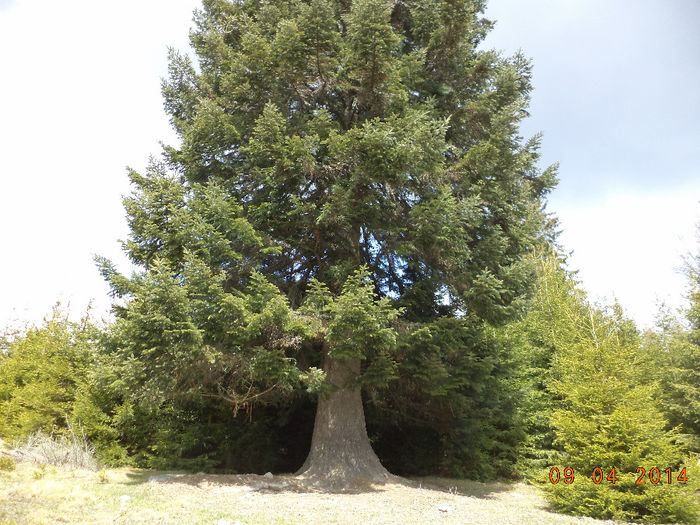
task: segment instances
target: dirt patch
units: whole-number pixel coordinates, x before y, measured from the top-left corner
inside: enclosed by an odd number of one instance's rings
[[[360,484],[343,493],[327,492],[307,480],[290,475],[281,476],[184,474],[133,469],[118,469],[100,472],[50,470],[41,472],[33,465],[21,464],[16,471],[0,474],[0,523],[203,523],[222,525],[282,523],[287,524],[347,524],[354,523],[381,524],[421,524],[428,523],[465,524],[614,523],[559,515],[549,512],[544,499],[536,488],[524,484],[484,483],[436,478],[393,481],[384,485]]]

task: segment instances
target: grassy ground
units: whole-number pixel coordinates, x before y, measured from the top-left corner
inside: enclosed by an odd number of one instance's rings
[[[415,524],[434,523],[475,524],[606,523],[588,518],[573,518],[550,513],[536,488],[523,484],[483,483],[435,478],[428,478],[378,486],[358,487],[354,492],[338,494],[315,490],[293,476],[219,475],[168,473],[126,468],[99,471],[65,470],[21,462],[14,471],[0,471],[0,524],[78,523],[111,524],[153,523],[170,524],[180,523],[229,525],[240,524],[306,524],[310,523]]]

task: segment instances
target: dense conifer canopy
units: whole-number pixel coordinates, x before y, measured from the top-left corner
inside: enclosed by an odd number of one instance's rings
[[[526,113],[530,88],[530,64],[521,56],[504,59],[495,53],[476,50],[491,24],[479,18],[484,2],[392,2],[369,0],[350,2],[316,0],[311,2],[205,2],[190,39],[199,62],[195,67],[186,54],[171,53],[170,77],[164,84],[165,104],[183,146],[167,149],[167,157],[187,193],[215,182],[225,199],[234,202],[268,251],[257,266],[297,306],[314,276],[338,292],[347,275],[363,263],[369,267],[380,294],[398,298],[410,317],[422,318],[468,310],[490,318],[502,318],[525,289],[527,280],[520,263],[522,253],[542,231],[541,200],[554,181],[552,170],[541,174],[535,167],[537,139],[522,144],[516,127]],[[156,256],[176,257],[177,242],[157,242],[163,232],[157,227],[141,232],[149,219],[132,223],[134,238],[129,250],[136,262],[146,263]],[[225,233],[224,224],[210,225]]]
[[[195,58],[171,50],[169,76],[163,83],[164,104],[182,143],[164,148],[164,160],[152,163],[146,175],[131,173],[134,191],[125,201],[131,232],[124,249],[142,271],[126,279],[106,259],[99,262],[116,295],[126,299],[119,307],[111,345],[135,394],[156,401],[180,395],[214,397],[240,407],[249,403],[276,401],[304,385],[309,392],[325,392],[323,359],[360,359],[363,367],[351,385],[363,385],[376,403],[421,420],[430,419],[447,433],[455,419],[473,417],[481,410],[498,413],[497,400],[475,402],[498,364],[498,351],[484,338],[483,323],[501,323],[519,314],[533,282],[532,265],[524,255],[551,235],[543,200],[556,181],[555,168],[537,169],[539,136],[525,141],[518,133],[519,122],[526,117],[531,84],[530,63],[521,55],[506,57],[479,47],[492,23],[482,17],[485,2],[474,0],[387,1],[383,0],[239,1],[205,0],[190,35]],[[394,384],[393,399],[376,397],[377,390]]]

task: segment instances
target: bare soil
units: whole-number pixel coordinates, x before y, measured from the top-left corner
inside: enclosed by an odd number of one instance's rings
[[[570,517],[551,513],[537,488],[521,483],[486,483],[438,478],[403,480],[397,477],[385,485],[358,484],[341,493],[324,490],[302,478],[291,475],[275,476],[186,474],[124,468],[98,472],[60,470],[50,467],[44,469],[29,463],[19,463],[16,471],[0,472],[0,524],[70,523],[121,524],[144,523],[175,524],[203,523],[221,525],[256,524],[433,524],[531,524],[614,523],[585,518]]]

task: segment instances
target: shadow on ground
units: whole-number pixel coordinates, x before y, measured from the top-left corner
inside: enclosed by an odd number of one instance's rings
[[[472,480],[434,477],[430,476],[409,480],[410,486],[465,496],[479,498],[491,498],[495,494],[508,492],[513,489],[514,483],[503,481],[492,481],[486,483]]]
[[[340,485],[322,480],[315,480],[289,474],[272,475],[242,474],[227,474],[187,473],[167,471],[133,470],[127,474],[127,485],[150,483],[167,484],[184,484],[204,490],[226,487],[247,487],[250,491],[270,494],[283,492],[329,494],[360,494],[384,491],[391,487],[401,485],[409,488],[426,490],[484,499],[490,499],[496,494],[512,491],[512,484],[505,482],[493,482],[485,483],[469,480],[429,477],[409,479],[394,476],[385,484],[359,480],[347,485]]]

